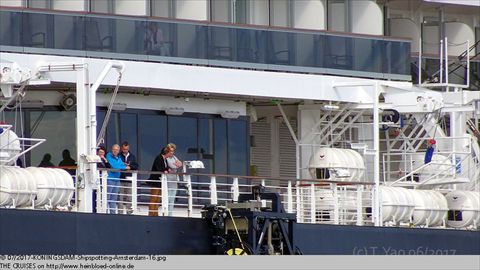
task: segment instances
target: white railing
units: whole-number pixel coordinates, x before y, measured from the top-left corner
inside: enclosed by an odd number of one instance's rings
[[[382,154],[382,175],[384,183],[388,185],[432,185],[439,184],[439,185],[460,183],[472,181],[478,173],[478,169],[472,156],[471,147],[466,151],[445,151],[443,152],[435,151],[433,157],[430,162],[424,163],[425,152],[417,152],[413,153],[405,152],[391,152]]]
[[[144,215],[149,215],[149,208],[154,208],[155,214],[150,209],[150,213],[155,215],[158,208],[158,215],[200,218],[202,208],[209,204],[223,204],[227,202],[237,201],[240,194],[250,194],[253,186],[263,185],[267,192],[275,192],[279,194],[286,212],[297,214],[297,222],[309,223],[342,224],[358,225],[373,224],[372,205],[372,190],[373,184],[362,182],[322,181],[304,179],[300,180],[278,179],[244,176],[193,173],[189,174],[162,174],[155,172],[131,171],[132,176],[125,179],[108,178],[108,171],[117,171],[109,169],[100,169],[97,190],[97,212],[102,213]],[[162,187],[159,201],[152,200],[156,195],[151,191],[155,189],[152,184]],[[158,175],[159,180],[148,180],[145,176],[151,174]]]

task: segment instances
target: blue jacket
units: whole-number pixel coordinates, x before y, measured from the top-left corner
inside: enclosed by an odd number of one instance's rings
[[[124,170],[127,168],[126,167],[124,163],[120,157],[120,153],[118,156],[114,157],[110,151],[108,154],[107,152],[106,158],[108,161],[112,169],[119,169]],[[112,181],[119,181],[120,179],[121,173],[119,172],[113,172],[109,171],[108,174],[108,179]]]

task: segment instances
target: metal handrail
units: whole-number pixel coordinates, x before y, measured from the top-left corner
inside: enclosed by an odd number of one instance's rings
[[[124,170],[108,168],[98,168],[98,170],[103,171],[135,173],[142,175],[152,174],[155,175],[175,175],[182,176],[186,175],[195,176],[218,177],[227,178],[235,178],[251,180],[273,180],[288,183],[289,181],[322,184],[329,184],[352,185],[376,185],[372,182],[346,181],[331,180],[309,179],[303,178],[299,179],[295,179],[282,177],[274,177],[252,176],[235,175],[225,174],[218,174],[196,173],[185,173],[181,172],[177,173],[166,173],[155,171],[133,170]]]

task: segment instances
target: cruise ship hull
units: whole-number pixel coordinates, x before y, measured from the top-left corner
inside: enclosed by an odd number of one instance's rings
[[[208,255],[213,253],[209,228],[206,220],[195,218],[132,216],[65,212],[0,209],[0,254],[150,254],[183,255],[187,254]],[[442,254],[473,255],[480,255],[480,235],[479,231],[415,228],[402,228],[309,224],[294,224],[294,242],[302,253],[308,255],[366,255],[438,255]]]

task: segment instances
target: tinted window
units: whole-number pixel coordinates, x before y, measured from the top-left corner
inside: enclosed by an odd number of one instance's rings
[[[138,130],[139,152],[138,156],[140,168],[142,170],[151,170],[152,164],[155,158],[160,152],[163,147],[167,144],[167,122],[165,116],[155,115],[143,115],[139,114],[138,119]]]

